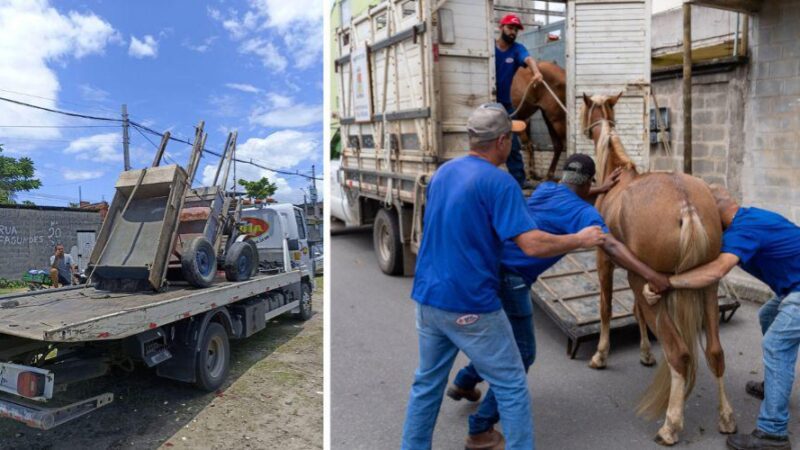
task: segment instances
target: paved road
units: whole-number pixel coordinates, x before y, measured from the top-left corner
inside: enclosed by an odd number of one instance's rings
[[[360,232],[332,237],[333,262],[331,335],[332,367],[332,445],[334,449],[392,449],[399,445],[408,391],[417,362],[417,344],[414,326],[414,304],[409,298],[413,279],[384,276],[376,266],[370,232]],[[582,346],[575,361],[565,356],[565,337],[538,308],[534,312],[538,347],[537,360],[528,377],[532,395],[538,449],[638,449],[661,448],[651,441],[660,424],[639,418],[633,413],[639,397],[649,383],[654,369],[641,366],[638,361],[638,330],[622,330],[613,334],[609,367],[603,371],[595,371],[586,367],[597,343],[589,342]],[[722,340],[727,356],[726,383],[740,430],[752,431],[760,402],[747,396],[743,388],[747,380],[761,377],[760,333],[756,324],[757,306],[749,303],[741,307],[731,322],[722,326]],[[687,402],[684,431],[677,447],[697,449],[723,449],[725,437],[717,432],[717,407],[716,384],[703,362],[698,375],[697,385]],[[434,449],[462,449],[467,417],[476,405],[444,399],[435,434]],[[800,413],[795,395],[792,405],[793,420],[790,428],[796,444],[800,444]],[[460,368],[465,359],[460,355],[454,369]],[[660,349],[656,343],[653,350],[661,359]]]

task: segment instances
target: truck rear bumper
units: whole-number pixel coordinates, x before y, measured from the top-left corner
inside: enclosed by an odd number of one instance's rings
[[[26,403],[6,398],[0,398],[0,418],[9,418],[25,424],[30,427],[45,430],[50,429],[96,410],[113,402],[113,393],[106,393],[95,397],[57,408],[50,408]]]

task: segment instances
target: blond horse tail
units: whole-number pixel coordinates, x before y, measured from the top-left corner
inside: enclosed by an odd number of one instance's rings
[[[664,302],[660,304],[656,323],[659,324],[660,315],[666,310],[673,321],[681,338],[688,350],[689,356],[686,362],[687,372],[685,383],[685,397],[689,395],[694,387],[698,360],[697,344],[701,335],[705,310],[703,298],[703,290],[691,289],[674,289],[667,294]],[[709,237],[696,210],[687,202],[681,211],[680,250],[680,261],[676,273],[684,272],[705,262],[709,251]],[[665,413],[669,403],[672,375],[668,364],[666,360],[660,363],[655,376],[636,409],[639,415],[652,419],[656,419]]]

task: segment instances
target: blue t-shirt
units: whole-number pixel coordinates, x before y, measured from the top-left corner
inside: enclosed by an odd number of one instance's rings
[[[730,226],[723,232],[721,252],[735,254],[740,260],[739,265],[746,271],[767,284],[779,297],[800,290],[800,228],[779,214],[757,208],[745,208],[740,206]]]
[[[527,49],[522,45],[515,42],[508,50],[502,51],[495,45],[496,84],[497,101],[503,104],[507,108],[511,107],[511,87],[514,75],[516,71],[519,67],[525,67],[525,60],[529,55]]]
[[[527,202],[528,210],[536,222],[538,229],[552,234],[561,235],[575,233],[588,226],[599,226],[607,233],[608,229],[600,213],[590,204],[583,200],[566,186],[552,182],[544,182],[531,195]],[[527,283],[531,284],[535,282],[539,275],[548,269],[561,259],[563,255],[546,258],[538,258],[525,255],[519,247],[512,241],[505,241],[504,246],[502,260],[503,269],[517,274],[524,278]]]
[[[412,297],[417,302],[451,312],[470,313],[485,313],[498,310],[502,307],[498,297],[500,260],[504,241],[535,228],[536,224],[527,211],[522,193],[516,181],[506,172],[499,169],[486,160],[473,156],[465,156],[447,162],[437,170],[428,186],[423,235],[417,261]]]

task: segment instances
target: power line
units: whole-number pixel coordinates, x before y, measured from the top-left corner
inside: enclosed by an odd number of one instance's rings
[[[117,128],[117,125],[0,125],[0,128],[66,128]]]
[[[122,123],[122,119],[95,116],[58,110],[44,107],[0,96],[0,100],[19,105],[58,114],[85,119],[111,122]],[[299,171],[293,172],[272,168],[255,162],[251,159],[248,161],[236,158],[235,161],[254,166],[272,172],[292,176],[299,176],[310,179],[321,181],[322,179],[299,173]],[[135,128],[139,128],[152,134],[163,137],[163,134],[144,125],[131,120],[128,120],[129,124]],[[181,139],[176,137],[170,136],[170,140],[183,143],[192,146],[193,144],[187,140]],[[202,151],[218,157],[222,157],[221,153],[210,150],[204,147]]]

